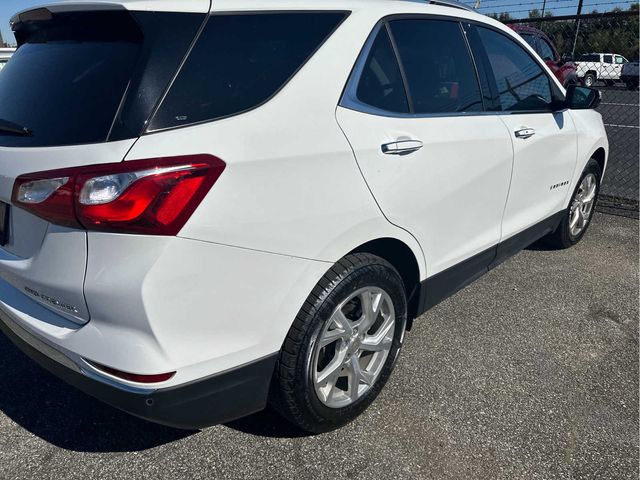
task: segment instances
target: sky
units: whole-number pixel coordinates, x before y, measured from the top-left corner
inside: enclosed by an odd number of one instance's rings
[[[0,0],[0,28],[2,32],[2,35],[6,42],[10,42],[11,43],[15,41],[9,26],[10,18],[17,12],[38,4],[47,3],[46,0]]]
[[[514,18],[526,17],[528,11],[535,8],[542,9],[543,0],[481,0],[480,12],[486,14],[490,13],[511,12]],[[52,0],[0,0],[0,26],[3,37],[7,42],[14,42],[14,38],[9,27],[9,21],[12,15],[17,12],[36,5],[50,2]],[[588,13],[595,9],[601,12],[610,10],[617,6],[626,10],[631,5],[632,1],[617,0],[583,0],[583,12]],[[547,10],[557,16],[562,15],[571,15],[576,13],[578,0],[547,0],[546,4]],[[474,4],[476,0],[462,0],[466,3]]]

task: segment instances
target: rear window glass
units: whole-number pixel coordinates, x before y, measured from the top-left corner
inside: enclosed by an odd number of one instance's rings
[[[43,8],[29,13],[15,27],[19,48],[0,73],[0,146],[37,147],[100,143],[109,140],[137,137],[141,134],[162,93],[167,87],[204,19],[204,15],[163,14],[147,12],[104,11],[52,13]],[[16,127],[29,129],[30,136],[11,133]],[[152,50],[162,50],[162,58],[153,55]],[[169,24],[180,33],[166,32]],[[127,91],[133,102],[125,101]],[[153,43],[155,49],[150,49],[148,43]]]
[[[151,131],[199,123],[237,114],[259,106],[277,93],[311,56],[347,15],[343,12],[293,12],[289,13],[260,13],[213,15],[209,21],[150,125]]]
[[[43,22],[29,34],[0,75],[0,122],[9,121],[30,129],[34,138],[10,136],[0,130],[1,144],[58,145],[102,142],[106,139],[137,59],[141,42],[141,33],[129,16],[114,12],[107,14],[77,14],[59,15],[50,22]]]

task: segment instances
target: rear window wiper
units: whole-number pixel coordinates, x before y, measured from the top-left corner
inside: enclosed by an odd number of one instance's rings
[[[0,134],[5,133],[22,136],[32,136],[33,132],[29,128],[25,127],[13,122],[2,119],[0,119]]]

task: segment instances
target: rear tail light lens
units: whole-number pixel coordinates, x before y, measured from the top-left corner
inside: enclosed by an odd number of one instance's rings
[[[189,156],[134,161],[49,171],[25,175],[18,178],[14,186],[13,197],[14,204],[53,223],[74,227],[83,227],[90,230],[158,235],[176,235],[181,229],[225,169],[225,163],[216,157],[205,155]]]

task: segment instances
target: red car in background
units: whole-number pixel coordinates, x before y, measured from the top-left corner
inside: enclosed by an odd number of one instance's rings
[[[520,35],[539,55],[545,62],[565,88],[570,84],[578,84],[577,68],[574,62],[563,60],[550,39],[545,33],[533,27],[526,25],[514,24],[510,24],[509,27]]]

